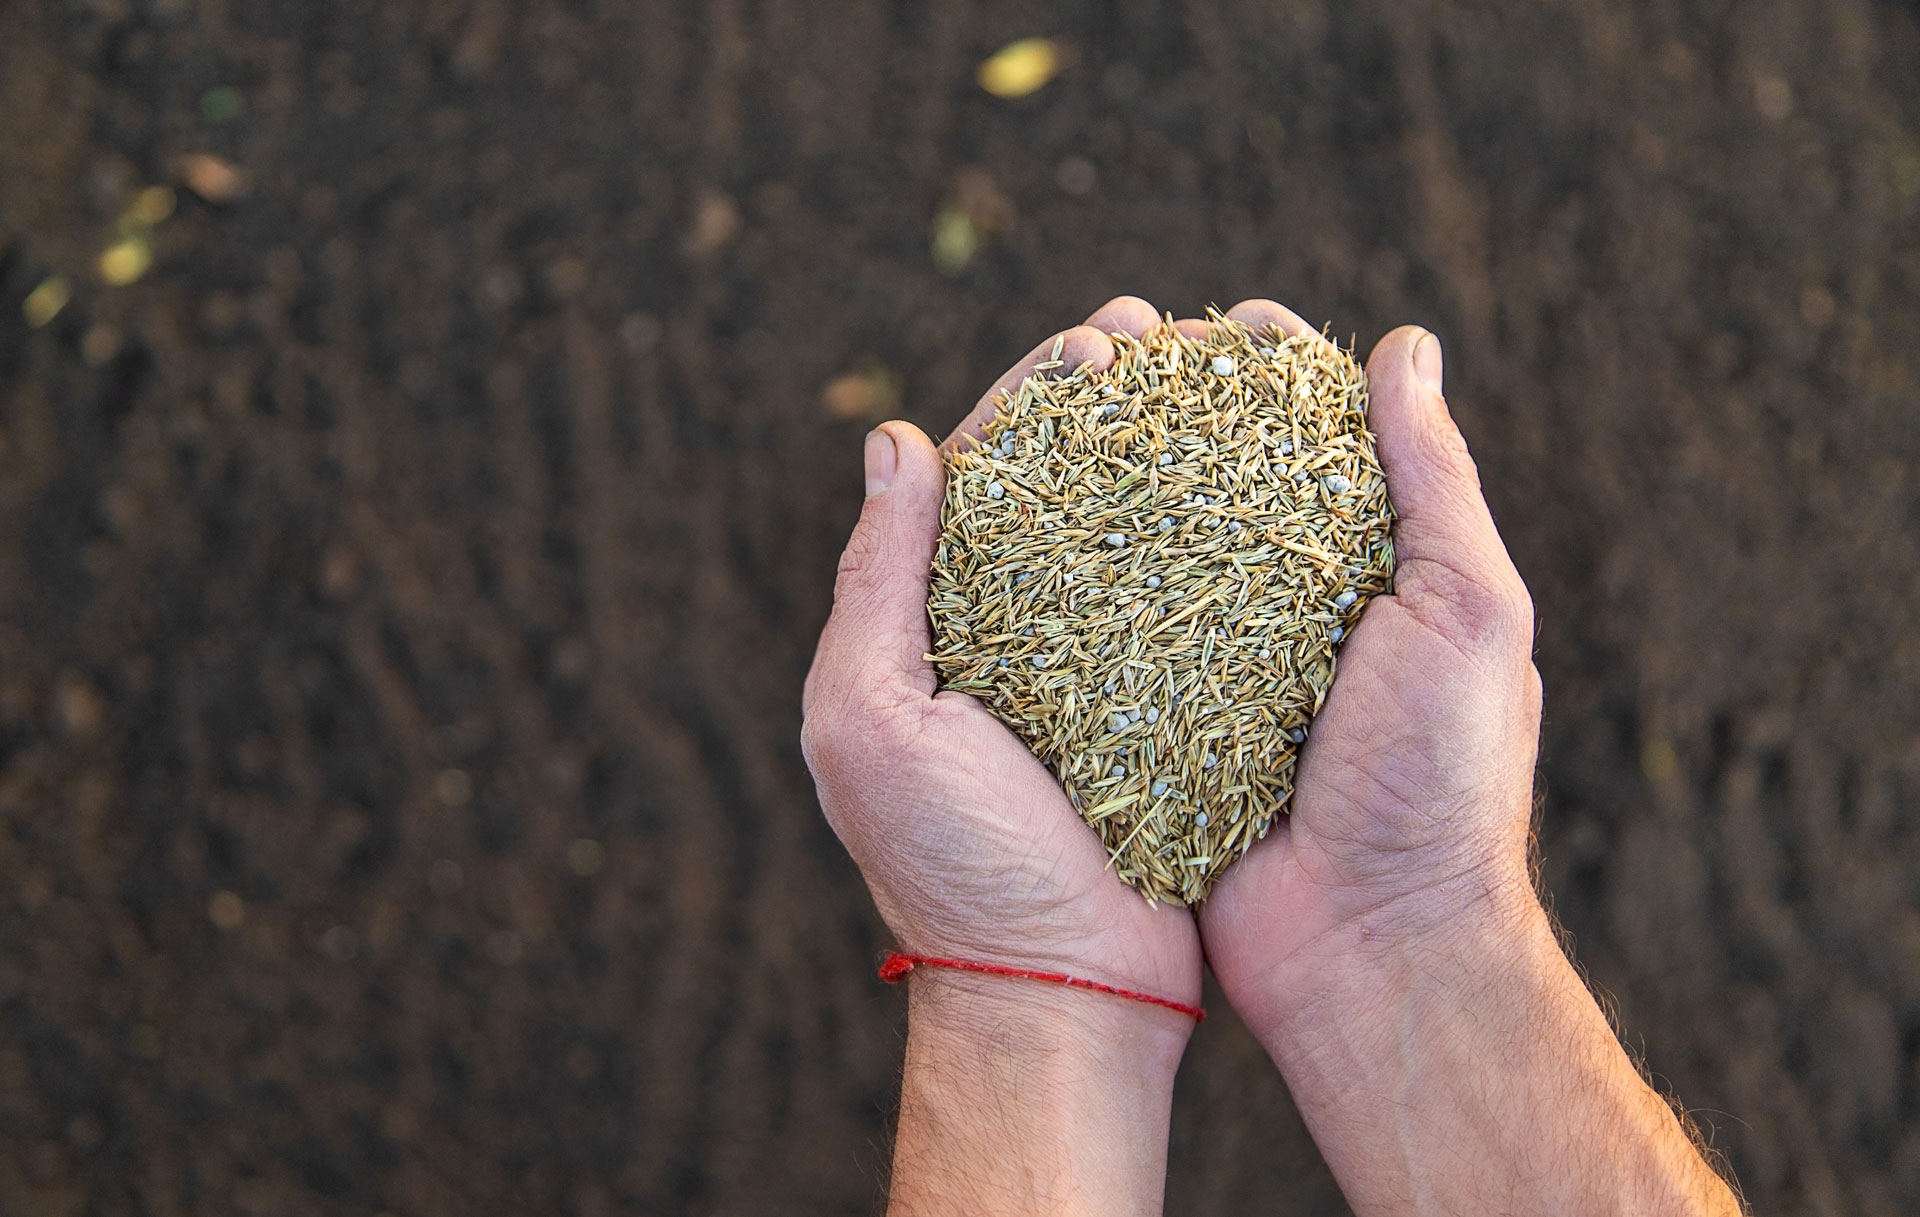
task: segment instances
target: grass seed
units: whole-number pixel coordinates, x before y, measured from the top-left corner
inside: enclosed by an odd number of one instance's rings
[[[1208,337],[1191,339],[1164,325],[1138,340],[1118,334],[1112,367],[1033,376],[1003,398],[982,442],[953,451],[929,598],[934,665],[945,687],[974,695],[1014,729],[1057,776],[1078,811],[1100,836],[1118,875],[1150,900],[1192,904],[1288,809],[1298,753],[1334,679],[1338,646],[1371,596],[1390,590],[1393,569],[1388,494],[1366,419],[1366,377],[1350,352],[1321,336],[1253,330],[1212,310]],[[1041,372],[1060,370],[1058,345]]]

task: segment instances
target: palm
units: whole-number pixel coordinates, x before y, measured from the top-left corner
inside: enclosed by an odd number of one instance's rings
[[[926,810],[908,830],[921,836],[920,848],[961,850],[936,890],[918,894],[923,908],[942,906],[956,938],[979,933],[982,924],[1010,934],[1014,941],[970,944],[1012,958],[1031,957],[1037,948],[1055,958],[1063,970],[1136,985],[1154,992],[1180,992],[1190,986],[1199,966],[1199,942],[1193,920],[1183,908],[1151,905],[1117,879],[1097,835],[1080,820],[1057,781],[1016,736],[970,696],[944,692],[934,699],[923,747],[942,772],[933,787],[943,805]],[[979,917],[987,906],[997,911],[992,919]]]
[[[881,913],[906,949],[1045,968],[1188,1000],[1197,997],[1201,964],[1198,933],[1187,909],[1149,905],[1113,874],[1097,835],[1080,820],[1054,777],[1003,724],[969,696],[935,692],[926,613],[927,579],[943,496],[943,470],[923,434],[903,424],[887,424],[899,468],[885,497],[870,505],[843,559],[835,606],[808,684],[807,751],[829,819],[866,876]],[[954,434],[978,436],[1003,393],[1035,373],[1034,364],[1105,367],[1113,361],[1112,332],[1140,334],[1159,322],[1158,313],[1142,301],[1125,298],[1109,303],[1084,325],[1043,344],[988,391]]]
[[[1396,593],[1372,600],[1339,659],[1338,674],[1300,761],[1290,817],[1222,879],[1201,915],[1208,956],[1231,994],[1251,962],[1285,959],[1340,926],[1386,910],[1442,917],[1450,899],[1471,890],[1478,871],[1524,854],[1539,717],[1539,679],[1530,661],[1531,608],[1488,516],[1457,430],[1427,431],[1435,414],[1419,406],[1420,389],[1408,378],[1408,336],[1396,331],[1370,360],[1374,423],[1398,511]],[[1456,551],[1444,547],[1459,534],[1473,543]]]
[[[1397,510],[1397,594],[1374,600],[1354,632],[1299,768],[1291,815],[1224,877],[1199,915],[1207,952],[1231,996],[1238,980],[1344,923],[1467,878],[1489,858],[1508,856],[1526,829],[1533,752],[1516,753],[1507,741],[1537,737],[1539,687],[1528,657],[1530,608],[1474,483],[1471,462],[1434,389],[1413,383],[1418,330],[1389,334],[1370,361],[1374,423]],[[943,495],[943,471],[923,434],[892,423],[885,451],[902,462],[893,488],[866,512],[843,561],[836,605],[808,686],[810,755],[828,815],[867,876],[883,914],[910,950],[983,956],[1063,969],[1172,995],[1198,988],[1198,936],[1185,909],[1149,906],[1115,877],[1095,834],[1079,821],[1051,774],[976,701],[936,690],[927,652],[926,583]],[[1159,317],[1146,303],[1122,297],[1013,368],[955,431],[978,436],[1002,393],[1045,364],[1069,367],[1112,362],[1111,332],[1144,333]],[[1296,315],[1268,301],[1247,301],[1227,314],[1257,329],[1311,332]],[[1205,322],[1179,322],[1185,332],[1204,335]]]
[[[1301,761],[1289,819],[1221,881],[1205,912],[1210,950],[1217,960],[1232,957],[1246,935],[1259,935],[1268,954],[1277,936],[1295,950],[1337,925],[1457,879],[1507,843],[1513,801],[1528,798],[1527,774],[1495,763],[1508,715],[1493,707],[1461,650],[1409,608],[1402,594],[1372,602],[1340,659],[1339,674]],[[1498,842],[1468,821],[1498,823]]]
[[[822,781],[822,799],[829,819],[868,878],[880,912],[908,950],[918,953],[1013,962],[1157,992],[1186,993],[1196,985],[1200,959],[1197,930],[1185,909],[1150,906],[1109,872],[1104,848],[1072,808],[1057,781],[1020,741],[974,698],[943,692],[930,699],[911,698],[893,707],[868,735],[889,743],[838,763],[843,781]]]
[[[1201,959],[1197,930],[1186,909],[1153,907],[1110,873],[1104,848],[1072,808],[1056,779],[1008,729],[971,697],[949,692],[929,698],[909,697],[884,710],[864,734],[869,746],[833,757],[820,767],[822,803],[830,821],[865,874],[882,915],[907,951],[1039,967],[1156,993],[1189,994],[1196,990]]]

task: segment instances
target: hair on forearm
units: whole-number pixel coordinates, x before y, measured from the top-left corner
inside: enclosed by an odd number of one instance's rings
[[[1544,881],[1544,863],[1540,831],[1546,803],[1545,785],[1537,776],[1527,840],[1527,869],[1534,890],[1561,951],[1603,1015],[1615,1039],[1647,1087],[1669,1107],[1686,1137],[1705,1163],[1729,1188],[1742,1213],[1752,1213],[1726,1153],[1712,1142],[1709,1125],[1706,1129],[1648,1066],[1642,1048],[1632,1044],[1623,1036],[1617,1000],[1603,987],[1597,984],[1576,953],[1574,936],[1558,916],[1552,893]]]

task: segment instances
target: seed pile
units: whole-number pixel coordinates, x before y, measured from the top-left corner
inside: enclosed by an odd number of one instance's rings
[[[1141,340],[1115,336],[1116,362],[1104,373],[1084,366],[1054,381],[1036,374],[1005,400],[979,443],[953,453],[930,594],[934,664],[945,686],[980,698],[1054,770],[1081,816],[1100,833],[1119,876],[1152,900],[1195,903],[1288,806],[1297,754],[1334,678],[1336,649],[1370,597],[1391,587],[1390,503],[1366,418],[1366,378],[1350,353],[1319,336],[1256,332],[1213,311],[1208,339],[1187,339],[1165,325]],[[1041,374],[1061,368],[1058,343]]]

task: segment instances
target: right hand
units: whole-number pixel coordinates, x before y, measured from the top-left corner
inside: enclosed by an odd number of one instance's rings
[[[1474,465],[1441,397],[1439,340],[1410,326],[1385,337],[1369,358],[1370,416],[1397,516],[1395,592],[1370,601],[1338,661],[1338,672],[1298,764],[1291,814],[1223,877],[1199,913],[1203,946],[1229,1000],[1280,1067],[1302,1116],[1355,1212],[1598,1212],[1738,1214],[1739,1201],[1703,1158],[1667,1102],[1645,1083],[1562,949],[1531,882],[1529,836],[1542,689],[1531,659],[1532,606],[1483,501]],[[1257,326],[1298,319],[1270,302],[1250,302],[1232,314]]]
[[[1440,341],[1422,329],[1404,326],[1383,338],[1369,358],[1370,414],[1396,515],[1394,592],[1371,600],[1338,659],[1337,676],[1300,759],[1290,813],[1224,877],[1199,912],[1207,958],[1230,1000],[1251,1023],[1271,1025],[1316,990],[1321,969],[1345,967],[1355,953],[1415,949],[1470,916],[1530,920],[1539,911],[1529,872],[1529,831],[1542,690],[1532,660],[1532,605],[1484,502],[1473,462],[1440,394]],[[1296,315],[1266,300],[1239,304],[1229,315],[1250,325],[1306,332]]]

